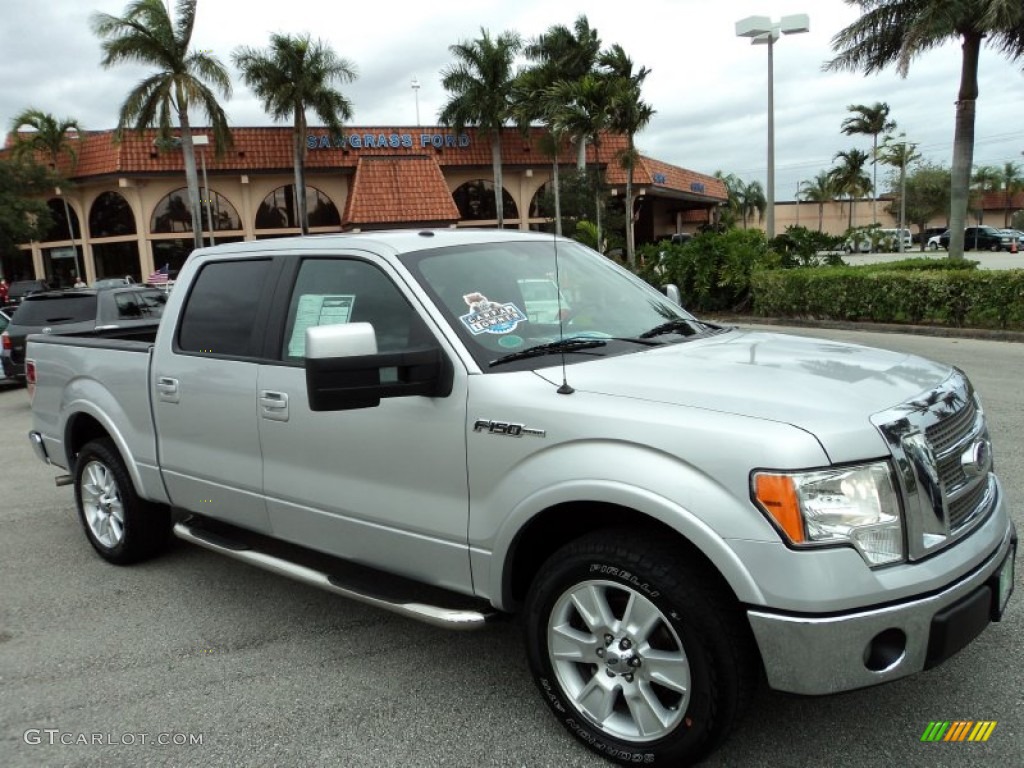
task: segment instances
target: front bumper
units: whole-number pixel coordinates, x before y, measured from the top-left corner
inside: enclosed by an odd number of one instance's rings
[[[48,454],[43,437],[38,431],[29,431],[29,439],[36,456],[42,461],[47,464],[51,464],[52,462]]]
[[[874,685],[907,676],[939,664],[975,638],[997,614],[995,591],[1002,567],[1016,551],[1017,533],[1011,521],[999,547],[976,569],[958,581],[935,593],[878,608],[827,616],[791,615],[749,609],[748,618],[760,649],[769,684],[776,690],[809,695],[827,694]]]

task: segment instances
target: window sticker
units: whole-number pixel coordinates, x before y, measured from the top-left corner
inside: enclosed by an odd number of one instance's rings
[[[459,318],[472,334],[477,335],[484,333],[493,334],[507,334],[514,330],[518,324],[527,320],[527,316],[513,303],[500,304],[489,300],[482,293],[472,293],[462,296],[471,311]]]
[[[500,337],[498,340],[499,345],[505,348],[516,348],[522,345],[524,342],[523,338],[517,335],[511,334]]]
[[[303,294],[298,303],[293,331],[288,346],[288,354],[292,357],[305,357],[305,332],[307,328],[325,325],[346,324],[350,319],[355,299],[355,295],[329,295]]]

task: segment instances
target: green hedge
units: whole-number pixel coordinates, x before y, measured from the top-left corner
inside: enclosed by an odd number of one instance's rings
[[[763,316],[918,324],[934,324],[1001,329],[1024,329],[1024,270],[988,271],[955,268],[946,263],[940,269],[924,270],[916,268],[891,270],[838,267],[758,271],[751,277],[754,313]]]

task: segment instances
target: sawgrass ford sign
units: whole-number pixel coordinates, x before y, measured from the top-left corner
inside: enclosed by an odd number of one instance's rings
[[[467,133],[454,134],[444,133],[375,133],[365,132],[333,136],[326,134],[307,134],[307,146],[308,150],[327,149],[350,149],[373,148],[377,149],[388,148],[394,149],[453,148],[465,148],[470,146],[470,139]]]

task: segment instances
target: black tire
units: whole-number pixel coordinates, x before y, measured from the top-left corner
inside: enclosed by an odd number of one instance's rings
[[[759,680],[760,662],[749,626],[732,593],[705,564],[687,556],[687,550],[626,531],[610,530],[588,535],[556,552],[538,572],[527,599],[525,628],[527,652],[534,679],[551,710],[573,735],[600,755],[624,764],[679,766],[693,763],[713,751],[727,736],[753,694]],[[604,620],[586,619],[579,606],[590,601],[607,609]],[[649,617],[644,630],[635,628],[632,616]],[[555,638],[563,658],[553,659],[551,639]]]
[[[89,441],[83,448],[76,459],[74,481],[75,499],[79,517],[90,543],[100,556],[114,564],[125,565],[153,557],[166,547],[171,527],[171,515],[168,507],[146,501],[138,496],[124,463],[114,443],[108,437]]]

